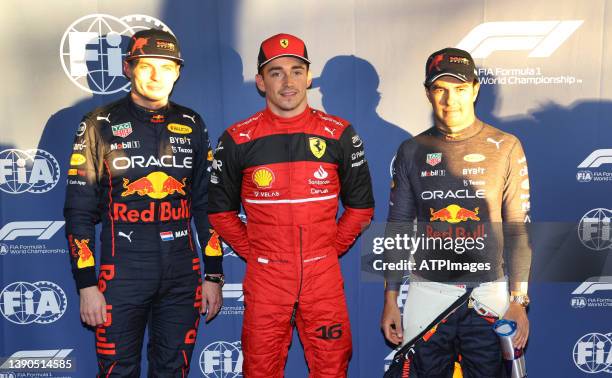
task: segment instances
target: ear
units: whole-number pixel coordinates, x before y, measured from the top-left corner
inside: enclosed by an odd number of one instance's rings
[[[257,74],[255,77],[257,87],[261,92],[265,93],[265,85],[264,81],[263,76],[262,74]]]
[[[310,88],[312,83],[313,77],[312,72],[309,70],[308,69],[307,76],[307,88]]]
[[[429,88],[425,86],[424,88],[426,96],[428,100],[432,105],[434,101],[431,93],[430,92]]]
[[[123,72],[126,77],[131,80],[132,76],[132,69],[130,63],[124,60],[123,63]]]
[[[473,89],[473,102],[475,102],[477,98],[479,93],[480,85],[479,81],[478,81],[474,84]]]

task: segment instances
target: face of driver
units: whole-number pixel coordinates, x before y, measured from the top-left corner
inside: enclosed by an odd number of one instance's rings
[[[464,82],[452,76],[442,76],[433,82],[426,90],[426,95],[431,105],[437,124],[452,131],[458,131],[471,125],[475,120],[475,115],[474,104],[478,95],[479,89],[479,83],[468,82]]]
[[[312,80],[312,76],[308,68],[307,63],[298,58],[284,56],[274,59],[262,67],[261,73],[256,76],[256,81],[258,89],[266,94],[267,105],[274,114],[284,117],[291,117],[299,114],[305,110],[307,106],[307,89],[310,85]]]
[[[124,70],[131,83],[131,95],[135,103],[146,108],[155,109],[166,105],[170,94],[176,81],[180,74],[180,67],[175,60],[160,58],[139,58],[132,62],[124,62]]]

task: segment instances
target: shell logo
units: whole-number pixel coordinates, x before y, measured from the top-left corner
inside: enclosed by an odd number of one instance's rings
[[[273,182],[274,182],[275,178],[273,171],[266,167],[262,167],[264,168],[259,168],[254,171],[252,175],[252,180],[258,188],[262,189],[266,189],[271,187]]]
[[[483,155],[474,153],[476,154],[469,154],[464,156],[463,159],[464,161],[474,163],[480,162],[485,160],[487,158]]]
[[[175,123],[169,123],[167,127],[168,130],[174,133],[181,134],[191,134],[192,132],[192,128],[188,126]]]

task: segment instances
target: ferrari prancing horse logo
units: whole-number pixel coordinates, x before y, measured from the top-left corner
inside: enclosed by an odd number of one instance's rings
[[[288,47],[289,43],[288,39],[281,39],[280,42],[281,47],[286,48]]]
[[[315,137],[310,137],[309,139],[309,143],[310,149],[314,156],[318,158],[319,159],[324,155],[326,148],[326,143],[323,139]]]

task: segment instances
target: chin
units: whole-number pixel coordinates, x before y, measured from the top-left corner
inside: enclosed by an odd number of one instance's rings
[[[160,94],[148,94],[145,96],[148,100],[153,101],[158,101],[162,100],[166,98],[166,95]]]

